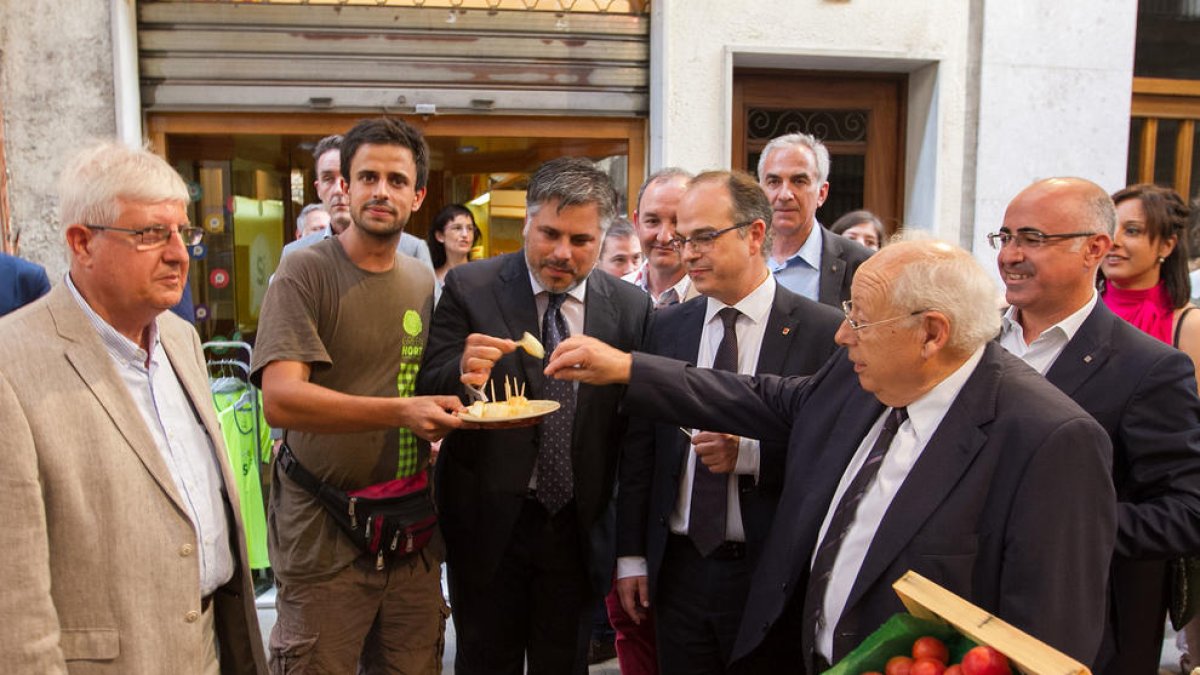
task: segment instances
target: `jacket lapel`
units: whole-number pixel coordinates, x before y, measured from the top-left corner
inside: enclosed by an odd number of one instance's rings
[[[1114,323],[1118,319],[1104,304],[1102,300],[1098,300],[1095,307],[1045,375],[1046,379],[1070,397],[1077,389],[1102,367],[1111,353],[1111,335]]]
[[[924,524],[955,487],[987,440],[987,436],[980,428],[994,418],[1001,365],[996,357],[997,343],[987,345],[983,358],[949,409],[889,506],[876,532],[847,601],[845,615],[901,553]]]
[[[786,302],[780,295],[781,285],[777,284],[774,301],[772,303],[760,350],[756,373],[763,374],[781,374],[784,370],[789,350],[790,333],[799,329],[798,320],[795,316],[796,306]]]
[[[68,342],[65,351],[66,357],[84,384],[92,393],[106,412],[119,432],[160,487],[182,513],[188,514],[165,462],[132,398],[123,383],[106,349],[90,322],[64,284],[56,288],[48,306],[60,336]]]
[[[835,246],[835,235],[827,231],[822,231],[822,242],[821,270],[818,288],[818,297],[820,303],[836,307],[840,306],[839,302],[841,289],[845,275],[847,266],[839,246]],[[819,223],[815,223],[813,228],[822,227]]]
[[[536,306],[529,277],[529,271],[522,253],[518,252],[510,255],[498,276],[499,282],[492,288],[498,311],[510,332],[506,337],[517,340],[526,332],[541,340]],[[544,381],[542,362],[519,348],[515,354],[520,373],[517,379],[528,383],[527,397],[531,399],[543,398]]]

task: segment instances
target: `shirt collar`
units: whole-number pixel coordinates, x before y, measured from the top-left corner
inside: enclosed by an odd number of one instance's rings
[[[666,290],[658,297],[651,299],[657,304],[663,297],[674,291],[676,296],[675,301],[679,302],[683,301],[690,287],[690,276],[685,273],[674,285]],[[648,284],[649,277],[648,262],[644,262],[640,269],[622,278],[635,284],[641,288],[644,292],[651,293]]]
[[[568,295],[583,304],[586,294],[587,276],[584,280],[565,292]],[[540,293],[549,293],[540,283],[532,271],[530,269],[529,276],[534,297],[537,297]]]
[[[81,295],[68,272],[65,276],[66,284],[72,295],[99,336],[112,357],[120,363],[134,363],[144,366],[148,361],[149,354],[138,345],[120,333],[91,308],[88,301]],[[157,349],[159,342],[159,337],[156,318],[149,326],[149,344],[152,352]]]
[[[754,323],[759,324],[767,320],[774,301],[776,286],[774,275],[767,274],[763,282],[743,298],[732,306]],[[719,311],[729,306],[712,297],[708,297],[704,323],[707,324],[715,319]]]
[[[821,261],[823,226],[815,220],[809,235],[802,246],[793,254],[782,262],[774,266],[774,270],[782,269],[792,265],[802,263],[813,270],[819,270]],[[768,263],[773,264],[774,258],[769,258]]]
[[[1090,298],[1082,307],[1042,332],[1038,339],[1055,331],[1062,334],[1068,342],[1073,339],[1095,307],[1098,300],[1098,293],[1094,289]],[[1023,328],[1018,319],[1018,309],[1014,306],[1009,306],[1002,318],[1002,334],[1014,333],[1024,341]]]
[[[921,397],[906,407],[914,432],[923,447],[936,431],[942,420],[981,360],[986,346],[980,347],[958,368]]]

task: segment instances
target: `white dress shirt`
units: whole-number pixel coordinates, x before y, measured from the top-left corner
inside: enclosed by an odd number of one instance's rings
[[[1044,376],[1093,310],[1098,300],[1098,295],[1094,290],[1091,297],[1081,308],[1045,330],[1027,345],[1022,327],[1017,318],[1017,309],[1010,306],[1003,318],[1000,339],[1000,343],[1006,350],[1025,361],[1029,365]]]
[[[908,418],[899,428],[881,464],[877,474],[859,503],[854,519],[833,563],[831,576],[822,605],[822,618],[817,627],[816,648],[827,660],[831,656],[834,630],[843,612],[850,593],[877,530],[897,493],[956,398],[982,358],[984,347],[979,347],[962,365],[923,396],[907,406]],[[881,431],[885,420],[892,409],[888,408],[880,416],[862,441],[844,473],[827,511],[813,555],[814,559],[829,526],[832,516],[844,493],[864,463]]]
[[[91,308],[72,282],[68,273],[66,280],[68,288],[99,335],[162,457],[194,528],[199,545],[200,593],[205,598],[232,578],[234,566],[229,523],[226,516],[223,481],[212,441],[193,407],[161,345],[156,323],[150,325],[149,354],[113,328]],[[212,404],[207,400],[199,405]]]
[[[650,295],[656,309],[683,301],[688,293],[691,283],[690,276],[685,273],[672,287],[668,288],[656,297],[649,288],[649,262],[644,262],[642,267],[622,277],[622,280],[635,284]]]
[[[776,291],[776,281],[769,273],[758,287],[733,306],[741,312],[735,324],[738,346],[738,372],[742,374],[755,374],[757,367],[762,343]],[[734,473],[727,478],[726,541],[744,541],[745,537],[740,508],[738,485],[738,475],[752,474],[757,478],[760,463],[759,440],[741,438]],[[709,296],[696,361],[698,367],[711,368],[724,334],[724,325],[717,313],[729,306]],[[668,522],[671,532],[685,536],[688,531],[693,480],[697,459],[695,452],[690,451],[685,454],[676,503]],[[645,576],[648,572],[645,558],[638,555],[618,558],[618,578],[633,576]]]

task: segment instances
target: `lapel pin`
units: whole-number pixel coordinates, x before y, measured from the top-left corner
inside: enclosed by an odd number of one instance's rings
[[[783,327],[782,330],[782,335],[786,336],[790,334],[790,327]]]
[[[1084,357],[1083,360],[1086,364],[1091,362],[1093,357],[1089,354]]]

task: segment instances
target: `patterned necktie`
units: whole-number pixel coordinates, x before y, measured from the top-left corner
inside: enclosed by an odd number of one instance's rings
[[[908,417],[907,410],[901,407],[892,409],[885,421],[879,435],[860,469],[846,489],[834,512],[825,535],[821,541],[812,566],[804,606],[805,628],[814,639],[821,621],[826,593],[838,553],[850,527],[854,524],[857,509],[867,490],[873,482],[899,428]]]
[[[688,532],[691,540],[702,556],[708,556],[726,540],[728,475],[710,471],[697,457],[693,478]],[[738,372],[738,349],[735,325],[740,312],[731,306],[717,312],[724,326],[724,333],[713,361],[712,369]]]
[[[560,409],[548,416],[542,424],[537,465],[537,495],[539,501],[552,516],[573,498],[573,479],[571,461],[571,445],[575,407],[575,389],[572,382],[548,377],[545,384],[545,394],[548,399],[558,401],[561,405]],[[542,340],[545,350],[544,365],[560,342],[571,335],[560,308],[567,295],[560,293],[550,293],[542,324]]]

